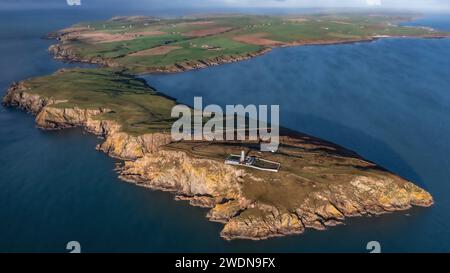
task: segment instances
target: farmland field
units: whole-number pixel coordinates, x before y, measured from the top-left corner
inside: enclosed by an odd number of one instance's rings
[[[411,16],[341,14],[337,15],[317,14],[319,15],[283,16],[228,15],[224,16],[185,17],[178,19],[162,19],[151,17],[116,17],[106,21],[81,23],[52,34],[62,42],[53,48],[53,52],[62,59],[91,62],[94,58],[109,66],[123,67],[134,73],[159,72],[175,72],[227,62],[237,61],[261,54],[273,47],[295,45],[341,43],[360,41],[368,41],[384,37],[441,37],[449,35],[429,28],[400,26],[399,23],[410,20]]]

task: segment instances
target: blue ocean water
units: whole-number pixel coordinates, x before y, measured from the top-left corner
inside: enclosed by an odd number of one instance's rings
[[[176,97],[182,102],[192,104],[194,95],[203,95],[205,103],[280,104],[282,125],[321,137],[352,149],[369,159],[427,188],[435,197],[436,205],[428,209],[418,209],[379,217],[350,219],[345,226],[339,226],[325,232],[309,231],[300,236],[292,236],[257,242],[245,241],[226,242],[218,237],[222,224],[208,222],[205,217],[206,210],[189,206],[184,202],[176,202],[170,194],[148,190],[120,181],[112,169],[116,161],[93,149],[100,140],[77,129],[57,132],[45,132],[35,128],[33,117],[21,111],[4,107],[0,108],[0,242],[0,252],[65,252],[66,243],[73,240],[80,241],[83,251],[184,252],[230,251],[295,252],[330,252],[351,251],[364,252],[367,241],[379,240],[383,251],[449,251],[450,225],[449,146],[450,122],[450,40],[393,39],[361,44],[329,46],[308,46],[275,50],[267,55],[243,62],[179,74],[147,76],[149,83],[168,95]],[[48,74],[65,65],[52,60],[46,51],[51,42],[39,38],[47,33],[79,21],[105,18],[120,14],[135,14],[136,10],[116,9],[70,9],[59,7],[51,9],[0,10],[0,90],[4,91],[11,82],[34,76]],[[450,29],[450,20],[428,16],[423,24]],[[179,10],[163,12],[169,14],[184,12]]]

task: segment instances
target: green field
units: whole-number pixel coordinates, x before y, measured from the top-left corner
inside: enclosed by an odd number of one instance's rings
[[[351,14],[343,14],[335,15],[320,14],[283,17],[244,15],[226,15],[206,16],[194,18],[160,19],[149,17],[118,17],[105,21],[81,23],[55,33],[61,42],[61,49],[71,52],[72,57],[82,60],[88,61],[93,58],[103,58],[134,73],[152,72],[158,70],[169,70],[178,64],[187,64],[193,65],[205,60],[213,60],[218,57],[238,57],[257,52],[265,48],[284,45],[292,45],[298,43],[334,43],[359,40],[368,40],[382,36],[401,37],[405,36],[416,37],[435,37],[448,36],[448,34],[427,28],[402,26],[398,24],[411,19],[411,15]],[[172,46],[171,50],[144,54],[145,50],[161,48],[165,46]],[[248,39],[241,39],[244,35]]]

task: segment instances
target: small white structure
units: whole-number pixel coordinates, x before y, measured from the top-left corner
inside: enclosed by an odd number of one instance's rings
[[[267,160],[263,159],[253,156],[246,156],[245,151],[242,150],[240,155],[234,155],[232,154],[228,156],[225,160],[225,164],[242,166],[256,169],[264,171],[277,172],[278,172],[281,166],[281,164],[277,162]]]

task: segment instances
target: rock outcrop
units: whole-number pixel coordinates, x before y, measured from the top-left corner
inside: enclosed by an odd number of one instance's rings
[[[48,50],[54,57],[54,59],[65,62],[72,63],[76,62],[83,63],[96,64],[107,67],[118,67],[119,65],[111,59],[108,59],[96,56],[87,58],[88,57],[81,58],[72,47],[63,43],[56,44],[49,46]]]

